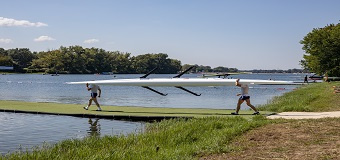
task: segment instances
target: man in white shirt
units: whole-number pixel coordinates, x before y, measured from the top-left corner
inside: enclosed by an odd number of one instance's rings
[[[86,85],[87,90],[90,91],[91,91],[91,98],[90,98],[87,106],[83,108],[86,110],[88,110],[88,109],[92,103],[93,100],[96,104],[98,108],[96,111],[101,111],[101,109],[96,97],[97,97],[97,94],[99,98],[101,95],[101,90],[99,86],[95,84],[91,84],[90,87],[88,83]],[[96,92],[99,91],[99,93]]]
[[[247,84],[243,84],[239,83],[239,80],[241,79],[237,79],[235,85],[239,87],[241,87],[241,94],[237,94],[237,96],[241,96],[240,95],[242,96],[239,98],[236,110],[237,111],[230,114],[234,115],[238,115],[239,110],[240,110],[241,105],[245,100],[247,104],[247,105],[256,112],[253,113],[253,115],[257,115],[260,114],[257,110],[250,102],[250,96],[248,95],[249,87]]]

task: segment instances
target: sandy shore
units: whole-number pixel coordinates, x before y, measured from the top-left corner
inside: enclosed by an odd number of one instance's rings
[[[335,117],[340,117],[340,111],[335,111],[333,112],[284,112],[269,116],[268,117],[268,118],[273,119],[279,118],[290,119],[316,119],[320,118]]]

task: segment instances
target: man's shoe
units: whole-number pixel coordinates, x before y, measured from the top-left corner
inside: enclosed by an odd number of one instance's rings
[[[86,110],[88,110],[88,108],[86,107],[82,107]]]
[[[253,115],[259,115],[261,113],[259,112],[254,112]]]
[[[240,115],[236,112],[232,112],[231,115]]]
[[[101,110],[103,109],[99,108],[95,111],[103,111]]]

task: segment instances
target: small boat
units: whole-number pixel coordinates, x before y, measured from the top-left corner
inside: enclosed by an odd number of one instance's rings
[[[51,76],[58,76],[60,75],[56,72],[55,74],[51,74]]]
[[[310,76],[309,78],[313,80],[322,80],[323,78],[323,76],[319,76],[314,74],[315,75]]]

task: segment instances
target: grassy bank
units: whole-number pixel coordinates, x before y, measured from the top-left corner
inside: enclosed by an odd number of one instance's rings
[[[94,137],[89,137],[82,140],[69,140],[63,141],[51,147],[44,147],[38,150],[29,153],[23,152],[14,153],[2,158],[15,159],[172,159],[193,159],[198,156],[209,153],[219,153],[234,150],[227,145],[237,136],[242,134],[254,128],[261,127],[273,121],[265,119],[263,116],[254,116],[252,120],[247,119],[240,117],[232,117],[228,118],[222,117],[195,118],[187,120],[181,119],[166,120],[158,123],[154,123],[147,126],[143,134],[131,134],[127,136],[107,136],[102,138]]]
[[[330,83],[319,83],[306,85],[302,86],[291,92],[287,93],[282,96],[276,97],[268,104],[260,106],[258,110],[263,110],[277,112],[281,112],[298,111],[307,112],[330,111],[340,111],[340,93],[334,93],[334,89],[333,86],[340,86],[340,82],[332,82]]]

